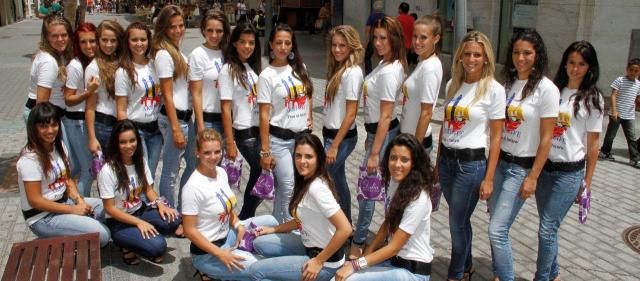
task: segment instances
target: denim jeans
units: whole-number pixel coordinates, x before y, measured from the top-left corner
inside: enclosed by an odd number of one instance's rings
[[[370,281],[368,280],[376,281],[383,280],[406,281],[430,281],[430,275],[426,275],[428,276],[413,273],[403,268],[395,267],[388,260],[373,266],[366,269],[355,272],[346,279],[349,281]]]
[[[559,275],[559,266],[557,261],[558,247],[558,231],[562,221],[570,209],[578,193],[584,174],[584,169],[572,172],[566,172],[554,171],[550,172],[543,170],[539,176],[538,183],[536,190],[536,200],[539,217],[538,247],[537,268],[534,279],[543,281],[552,280]]]
[[[511,242],[509,236],[509,231],[519,212],[526,200],[520,199],[520,187],[531,169],[526,169],[519,165],[500,160],[497,169],[494,180],[494,189],[489,201],[490,214],[489,235],[492,253],[493,269],[501,281],[514,281],[513,264]]]
[[[273,216],[277,219],[279,223],[285,223],[293,219],[288,210],[289,204],[293,194],[294,184],[294,166],[293,155],[295,140],[293,139],[287,140],[281,139],[271,135],[270,137],[272,158],[275,160],[275,166],[273,172],[276,186],[273,207]]]
[[[183,187],[190,176],[195,170],[197,166],[197,159],[196,155],[197,145],[197,125],[194,123],[190,123],[191,127],[189,129],[189,133],[186,150],[185,151],[185,158],[186,166],[181,179],[180,183],[180,187]],[[213,128],[219,133],[222,138],[223,134],[222,129],[222,122],[204,122],[204,128]],[[221,143],[223,150],[225,142],[221,138]],[[187,175],[186,178],[184,175]]]
[[[104,221],[104,208],[101,200],[96,198],[84,198],[86,204],[92,206],[94,210],[95,218],[88,216],[83,216],[72,214],[64,214],[50,213],[36,222],[29,226],[31,230],[37,237],[42,238],[65,236],[70,236],[98,232],[99,234],[101,247],[106,246],[110,239],[110,230],[100,221]],[[69,198],[65,204],[74,205],[74,202]]]
[[[359,213],[356,225],[356,229],[352,241],[355,244],[361,245],[365,243],[367,238],[369,226],[370,226],[375,208],[375,201],[369,200],[358,200]],[[383,156],[388,145],[397,135],[400,127],[396,125],[396,128],[389,130],[387,135],[384,140],[379,153],[380,166],[384,165],[382,162],[384,157]],[[375,134],[368,133],[365,142],[365,156],[362,165],[366,166],[374,142]]]
[[[459,280],[463,278],[464,272],[472,268],[472,243],[473,233],[470,219],[474,211],[479,199],[479,191],[480,185],[485,176],[486,166],[486,160],[468,161],[462,162],[458,160],[450,158],[443,154],[438,165],[439,178],[443,194],[449,207],[449,225],[452,244],[451,255],[451,259],[448,270],[448,278]]]
[[[256,210],[262,201],[262,199],[250,194],[261,172],[260,159],[259,152],[261,148],[259,138],[254,137],[242,140],[236,138],[235,142],[240,153],[245,160],[245,163],[249,165],[249,178],[244,191],[242,208],[239,214],[239,219],[246,219],[255,216]]]
[[[109,141],[113,128],[114,127],[100,122],[98,121],[94,121],[94,129],[96,137],[100,145],[102,152],[106,152]]]
[[[620,119],[614,120],[611,118],[609,118],[609,122],[607,128],[603,144],[601,148],[601,152],[607,154],[611,153],[612,145],[620,125],[622,125],[623,130],[627,143],[629,155],[630,160],[636,161],[640,161],[640,154],[636,143],[635,132],[634,120]]]
[[[92,155],[88,148],[88,134],[84,120],[74,120],[65,117],[62,120],[66,132],[68,137],[67,147],[70,155],[72,170],[72,175],[80,177],[77,183],[77,188],[80,194],[84,197],[90,197],[91,186],[93,179],[90,172],[90,169],[92,161]]]
[[[345,171],[345,162],[354,149],[357,143],[357,136],[343,139],[339,146],[335,162],[332,164],[327,166],[327,169],[334,181],[338,195],[341,208],[350,222],[351,222],[351,195],[347,181]],[[324,142],[325,152],[329,150],[334,140],[329,138],[324,138]]]
[[[164,236],[174,232],[181,222],[179,218],[171,222],[162,219],[157,209],[149,207],[142,207],[146,209],[136,217],[154,226],[160,234],[148,239],[143,238],[139,230],[135,225],[131,225],[120,222],[113,219],[109,219],[107,224],[111,231],[114,244],[120,247],[128,249],[143,257],[152,258],[161,257],[166,252],[167,244]]]
[[[160,155],[162,151],[163,143],[163,137],[160,130],[153,132],[147,132],[142,130],[138,130],[143,142],[144,155],[147,157],[147,161],[150,171],[152,175],[151,175],[155,183],[155,177],[158,164],[160,159]]]
[[[252,280],[288,280],[295,281],[302,280],[303,264],[310,259],[305,252],[305,248],[300,235],[289,233],[277,233],[258,237],[254,241],[254,247],[257,253],[266,258],[253,264],[250,269]],[[323,267],[315,280],[330,280],[335,274],[338,268]]]
[[[224,264],[220,262],[218,258],[209,254],[204,254],[200,255],[192,255],[192,262],[195,268],[201,272],[212,278],[224,280],[236,280],[240,281],[247,280],[252,280],[250,277],[250,267],[253,262],[255,262],[255,259],[246,259],[242,264],[245,269],[241,271],[234,270],[230,273]],[[257,225],[262,226],[275,226],[278,224],[274,217],[268,215],[264,215],[244,220],[244,225],[248,225],[252,222]],[[237,238],[237,231],[233,228],[228,232],[225,243],[220,248],[230,248],[235,245]],[[246,256],[250,256],[250,253],[237,249],[233,252]]]
[[[180,204],[181,189],[182,185],[176,188],[176,182],[180,168],[181,160],[185,155],[185,149],[179,149],[174,145],[173,136],[171,125],[166,115],[160,114],[158,118],[159,127],[164,139],[163,152],[163,165],[161,173],[159,188],[160,195],[166,198],[171,206],[176,207],[178,211],[181,211]],[[178,121],[186,141],[188,142],[189,130],[192,130],[192,123],[180,120]],[[183,173],[180,183],[186,183],[190,175]]]

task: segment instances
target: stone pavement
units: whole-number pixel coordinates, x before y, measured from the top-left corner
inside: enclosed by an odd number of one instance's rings
[[[640,170],[630,167],[622,155],[627,155],[625,139],[620,133],[613,144],[617,162],[599,161],[593,183],[592,212],[586,225],[579,225],[577,221],[577,206],[572,207],[560,230],[560,245],[559,258],[562,280],[640,280],[640,255],[626,246],[621,239],[621,233],[626,228],[640,223],[640,196],[637,190],[640,186]],[[15,176],[10,176],[14,168],[11,163],[27,140],[21,115],[26,97],[30,59],[39,39],[40,21],[27,20],[0,28],[0,178],[0,192],[16,184]],[[183,239],[168,238],[169,249],[163,264],[154,264],[144,261],[138,266],[127,266],[121,260],[119,250],[111,244],[102,251],[103,280],[117,280],[196,280],[189,256],[188,241]],[[511,234],[517,280],[531,280],[535,271],[535,263],[537,248],[537,214],[534,199],[526,203],[512,228]],[[17,192],[0,193],[0,270],[4,269],[12,243],[35,238],[26,226],[21,214]],[[302,53],[313,78],[316,91],[314,95],[314,130],[319,135],[322,124],[322,101],[325,71],[325,53],[321,38],[303,33],[297,33]],[[473,243],[474,263],[477,271],[475,280],[490,280],[492,276],[490,250],[487,234],[488,216],[485,201],[479,203],[472,219],[475,235]],[[448,208],[443,199],[440,210],[432,214],[432,233],[431,240],[435,249],[435,258],[433,262],[433,280],[445,280],[450,250],[450,238],[448,230]],[[359,141],[347,164],[348,177],[353,192],[357,176],[356,169],[362,160],[365,134],[362,124],[362,117],[358,117]],[[197,29],[188,29],[182,48],[187,53],[203,41]],[[103,14],[88,16],[88,20],[96,23],[105,18],[114,17],[125,25],[133,18],[128,16],[113,16]],[[377,209],[371,230],[376,231],[383,215],[381,203]],[[442,109],[438,107],[435,114],[434,132],[438,132],[441,123]],[[269,214],[272,206],[269,201],[258,209],[258,214]],[[357,215],[357,202],[352,191],[353,215]]]

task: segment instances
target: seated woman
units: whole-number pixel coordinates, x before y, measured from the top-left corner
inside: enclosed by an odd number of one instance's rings
[[[198,161],[196,169],[192,174],[185,185],[182,193],[183,227],[185,236],[191,241],[190,251],[193,265],[198,271],[202,280],[211,280],[208,278],[216,278],[226,280],[250,280],[246,267],[256,260],[251,253],[236,249],[244,237],[245,229],[243,225],[253,223],[257,225],[272,226],[277,224],[275,218],[269,215],[256,217],[241,221],[233,210],[237,202],[235,195],[229,186],[226,172],[222,168],[217,166],[222,157],[222,144],[220,134],[213,129],[207,128],[197,134],[196,150]]]
[[[429,158],[421,143],[411,134],[404,133],[399,135],[390,143],[384,155],[383,177],[386,183],[388,200],[386,205],[385,219],[371,245],[365,249],[363,257],[345,264],[336,274],[336,281],[350,280],[429,280],[433,255],[433,250],[430,244],[430,218],[432,206],[429,195],[433,192],[434,174]]]
[[[293,197],[289,205],[289,212],[293,215],[294,219],[274,227],[262,227],[258,232],[259,237],[253,242],[256,252],[266,257],[273,257],[256,262],[251,266],[252,280],[329,280],[334,276],[337,269],[344,264],[345,257],[342,247],[351,233],[351,225],[337,201],[337,195],[334,183],[329,175],[325,165],[326,157],[323,145],[318,136],[306,133],[297,137],[295,141],[294,160],[296,169],[294,176],[295,183]],[[290,233],[295,229],[299,230],[300,235]]]
[[[17,169],[21,207],[25,221],[33,233],[40,238],[75,235],[98,232],[100,236],[100,244],[103,248],[111,238],[108,228],[100,222],[104,217],[104,209],[100,200],[93,198],[84,198],[79,194],[74,181],[70,176],[69,162],[67,151],[62,141],[62,132],[60,124],[60,116],[55,106],[48,102],[36,104],[32,109],[27,120],[27,132],[28,142],[21,152],[16,165]]]
[[[138,130],[131,120],[120,120],[114,125],[105,156],[105,164],[98,175],[98,186],[108,218],[107,224],[112,233],[112,237],[115,244],[122,248],[122,257],[124,262],[129,265],[136,265],[140,263],[138,254],[155,263],[161,262],[167,246],[164,236],[173,232],[180,224],[180,219],[177,211],[169,207],[165,200],[161,199],[153,189],[153,177],[145,160],[141,137]],[[143,202],[140,196],[143,192],[148,202]]]

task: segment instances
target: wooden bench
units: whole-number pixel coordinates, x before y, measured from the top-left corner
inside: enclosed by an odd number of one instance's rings
[[[88,280],[97,281],[101,280],[101,263],[99,237],[99,233],[92,233],[75,236],[70,236],[40,239],[31,241],[14,243],[11,250],[1,281],[26,280],[47,280],[51,281],[56,280]]]

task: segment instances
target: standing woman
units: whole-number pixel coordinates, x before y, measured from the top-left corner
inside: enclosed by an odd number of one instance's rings
[[[162,147],[162,138],[157,121],[161,104],[161,95],[159,87],[159,81],[152,62],[149,56],[150,51],[151,31],[144,23],[134,22],[128,26],[123,40],[127,46],[123,48],[123,53],[120,63],[121,67],[116,71],[115,84],[115,90],[117,109],[117,120],[129,119],[133,121],[142,139],[140,144],[151,173],[150,178],[154,179]]]
[[[250,171],[249,178],[244,191],[243,205],[239,215],[239,219],[246,219],[255,216],[255,212],[262,199],[250,194],[261,172],[260,162],[259,123],[259,110],[256,102],[257,94],[256,90],[258,78],[256,73],[261,71],[261,58],[260,43],[256,28],[250,23],[246,22],[237,25],[231,34],[229,47],[225,51],[226,62],[219,75],[220,95],[222,111],[222,118],[226,147],[226,156],[231,159],[235,159],[238,155],[238,150],[249,165]]]
[[[495,58],[489,39],[482,32],[472,31],[464,37],[455,54],[451,80],[447,84],[444,122],[440,136],[438,171],[443,193],[449,207],[449,222],[452,245],[450,263],[448,269],[448,280],[470,280],[474,271],[472,253],[472,244],[473,232],[470,220],[479,199],[486,200],[490,196],[493,189],[493,181],[499,156],[502,128],[505,116],[505,90],[494,78],[495,66]],[[485,158],[487,147],[489,158]]]
[[[329,30],[329,37],[331,41],[331,47],[327,52],[327,87],[325,92],[324,119],[324,124],[322,132],[324,139],[324,145],[327,155],[326,160],[328,172],[334,180],[341,208],[350,222],[351,220],[351,196],[347,182],[345,171],[345,163],[348,157],[354,149],[357,142],[357,132],[355,121],[359,97],[363,80],[363,74],[360,66],[363,56],[363,48],[358,33],[352,26],[342,25]]]
[[[123,41],[124,35],[124,30],[118,22],[111,20],[104,20],[99,25],[97,29],[98,50],[94,59],[86,68],[84,77],[86,85],[89,85],[91,81],[97,77],[100,84],[96,94],[91,94],[86,100],[85,116],[87,124],[88,137],[89,143],[89,150],[94,154],[102,150],[106,150],[108,142],[113,126],[116,122],[115,83],[115,73],[119,65],[119,60],[123,49],[126,48]]]
[[[74,34],[73,40],[74,52],[75,58],[66,66],[67,78],[64,93],[65,103],[67,107],[65,118],[62,119],[67,136],[67,142],[70,154],[72,170],[72,175],[77,175],[79,172],[79,179],[77,183],[77,189],[82,196],[90,196],[92,177],[90,171],[92,156],[88,148],[88,137],[87,128],[85,122],[85,101],[89,96],[94,94],[99,86],[99,81],[97,77],[91,77],[85,89],[85,84],[84,73],[86,68],[93,59],[96,51],[96,27],[92,23],[86,22],[79,25]]]
[[[53,104],[45,101],[33,107],[32,111],[27,121],[27,144],[22,150],[16,165],[17,169],[22,213],[27,224],[33,233],[40,238],[67,236],[98,232],[100,237],[100,244],[103,248],[110,240],[109,229],[99,221],[104,220],[104,208],[99,199],[89,198],[84,198],[78,193],[75,183],[69,176],[69,164],[67,156],[67,151],[62,141],[62,133],[59,113]]]
[[[396,18],[385,16],[377,21],[371,30],[371,36],[377,55],[381,57],[381,61],[373,71],[364,78],[363,90],[363,103],[367,136],[365,143],[365,155],[363,164],[369,173],[373,173],[383,168],[380,153],[385,151],[387,145],[398,133],[399,125],[394,108],[395,103],[405,76],[407,65],[401,25]],[[362,251],[367,238],[368,229],[372,219],[376,201],[368,200],[359,200],[359,212],[350,252],[350,260],[362,256]]]
[[[312,128],[312,98],[313,86],[301,57],[293,30],[286,24],[277,25],[270,35],[268,49],[270,54],[269,65],[260,74],[258,82],[258,93],[257,100],[259,104],[260,122],[261,165],[263,169],[272,169],[275,163],[274,174],[277,183],[273,214],[280,223],[285,223],[292,219],[288,206],[292,196],[294,187],[294,181],[293,152],[295,139],[300,133],[309,132]]]
[[[489,201],[490,214],[489,237],[491,243],[494,274],[502,281],[514,280],[512,253],[509,232],[510,228],[526,199],[535,193],[538,179],[551,148],[551,142],[558,113],[560,92],[552,81],[543,76],[547,68],[548,59],[543,40],[537,32],[532,30],[526,30],[515,35],[512,39],[508,52],[512,55],[512,59],[507,61],[504,69],[506,97],[506,118],[502,138],[499,164],[494,185],[494,191]]]
[[[337,201],[338,195],[332,180],[324,164],[326,160],[323,145],[317,136],[310,134],[304,134],[297,137],[295,143],[295,183],[294,194],[288,208],[294,219],[274,227],[263,227],[257,232],[260,237],[253,241],[257,253],[269,258],[259,261],[252,265],[251,269],[253,280],[330,280],[344,263],[345,257],[343,246],[352,231],[351,226],[348,220]],[[300,235],[290,232],[298,228]],[[271,233],[278,234],[262,236]]]
[[[414,135],[423,145],[429,154],[433,147],[432,127],[430,125],[433,109],[437,101],[442,80],[443,75],[442,64],[438,57],[438,53],[441,45],[441,38],[442,30],[440,17],[437,14],[432,16],[425,16],[415,22],[414,27],[412,44],[414,51],[418,57],[419,62],[411,75],[407,78],[402,87],[403,97],[403,105],[400,132]]]
[[[430,244],[430,228],[432,204],[429,196],[433,191],[434,175],[429,156],[414,136],[410,134],[401,134],[392,140],[384,155],[383,179],[387,188],[388,203],[385,207],[385,218],[372,243],[365,251],[363,256],[356,260],[346,263],[336,274],[336,281],[375,280],[409,280],[416,281],[429,280],[431,273],[431,264],[434,252]]]
[[[604,103],[601,93],[597,86],[597,81],[599,77],[599,65],[596,52],[593,46],[587,41],[578,41],[573,43],[565,50],[554,81],[555,85],[562,90],[560,98],[560,105],[557,124],[554,129],[552,144],[548,159],[539,178],[539,184],[535,195],[540,219],[538,237],[539,242],[538,249],[537,268],[534,280],[559,280],[559,266],[557,261],[558,249],[558,232],[560,225],[578,194],[583,178],[590,192],[592,179],[594,173],[599,151],[599,136],[602,126]]]

